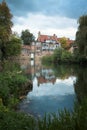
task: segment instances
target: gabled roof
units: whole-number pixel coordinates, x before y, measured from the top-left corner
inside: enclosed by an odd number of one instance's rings
[[[52,40],[57,42],[58,40],[57,41],[57,36],[54,34],[53,36],[47,35],[41,35],[41,33],[38,37],[37,41],[40,42],[45,42],[47,40]]]
[[[48,40],[56,41],[56,43],[60,43],[60,41],[63,37],[58,38],[55,34],[51,36],[49,35],[42,35],[39,31],[37,41],[42,43]],[[68,37],[67,39],[67,45],[70,46],[74,41],[69,39]]]

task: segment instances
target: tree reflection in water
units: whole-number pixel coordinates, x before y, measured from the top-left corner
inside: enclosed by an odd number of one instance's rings
[[[75,90],[77,97],[77,98],[80,103],[82,99],[86,97],[87,97],[87,67],[83,66],[85,67],[78,67],[77,71],[76,69],[77,73],[77,79],[75,84],[74,85]]]

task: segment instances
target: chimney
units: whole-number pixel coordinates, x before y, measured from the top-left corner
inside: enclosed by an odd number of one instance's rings
[[[41,34],[41,33],[39,30],[38,35],[39,38]]]
[[[53,34],[54,37],[57,38],[56,34]]]

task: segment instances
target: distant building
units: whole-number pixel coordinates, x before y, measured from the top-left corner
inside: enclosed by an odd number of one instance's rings
[[[61,48],[61,44],[63,43],[60,43],[61,38],[59,38],[55,35],[57,34],[51,35],[53,36],[48,35],[44,35],[39,32],[38,35],[37,41],[31,43],[31,45],[22,45],[22,51],[21,52],[22,56],[30,56],[32,60],[33,59],[34,59],[35,54],[36,54],[40,55],[41,53],[45,55],[48,55],[53,54],[53,51],[58,48]],[[72,44],[74,41],[69,39],[68,37],[67,39],[67,50],[68,50],[72,53],[73,53],[73,49],[76,47],[73,48]]]
[[[22,49],[21,52],[22,56],[29,56],[30,54],[31,47],[28,45],[22,45]]]
[[[40,50],[44,51],[48,51],[46,50],[51,51],[52,51],[56,49],[57,48],[61,47],[61,44],[58,40],[57,36],[54,34],[53,36],[47,35],[42,35],[39,31],[37,41],[36,45],[37,44],[41,47]]]
[[[22,45],[22,49],[21,52],[22,56],[29,56],[33,59],[34,58],[34,54],[36,50],[36,48],[35,43],[32,43],[32,45]]]
[[[67,43],[67,47],[69,47],[70,48],[73,44],[74,42],[75,41],[68,38]]]
[[[77,52],[78,46],[74,43],[72,43],[69,49],[69,52],[74,53],[76,50]]]

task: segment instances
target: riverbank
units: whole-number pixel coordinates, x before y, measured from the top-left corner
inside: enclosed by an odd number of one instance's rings
[[[87,117],[86,119],[87,111],[87,100],[85,100],[80,104],[82,105],[76,105],[73,112],[72,113],[68,113],[70,112],[66,110],[62,111],[60,111],[59,110],[58,115],[53,114],[51,115],[46,116],[41,120],[36,120],[32,117],[30,117],[22,113],[16,113],[12,111],[9,111],[7,108],[3,107],[1,108],[0,106],[0,130],[8,130],[6,129],[13,130],[30,130],[28,129],[33,130],[58,130],[56,129],[61,130],[87,130]]]
[[[42,58],[42,63],[52,63],[56,64],[54,63],[59,64],[78,64],[82,65],[85,64],[83,65],[87,64],[87,58],[84,56],[77,55],[73,53],[73,54],[66,50],[58,49],[56,50],[55,50],[53,54],[44,56]]]
[[[14,108],[19,102],[25,96],[29,90],[30,87],[28,86],[29,84],[30,83],[29,79],[27,80],[26,76],[24,76],[18,64],[11,64],[5,63],[3,70],[3,73],[1,73],[0,80],[0,130],[7,130],[5,129],[14,130],[53,130],[58,130],[56,129],[65,130],[78,130],[76,129],[82,130],[86,130],[87,128],[86,122],[87,122],[86,116],[87,114],[87,102],[86,100],[82,101],[81,98],[83,98],[83,96],[79,98],[81,102],[81,104],[78,104],[76,103],[77,105],[74,106],[74,110],[71,112],[70,112],[67,110],[62,111],[58,111],[58,114],[53,113],[53,114],[46,115],[44,118],[40,119],[39,120],[29,115],[14,111]],[[66,69],[60,72],[63,72],[63,78],[66,76],[64,75],[68,76],[65,73]],[[86,70],[84,75],[83,76],[81,71],[80,75],[83,77],[86,76]],[[81,87],[76,87],[76,92],[79,88]],[[55,72],[57,75],[56,71],[55,69]],[[79,76],[78,80],[80,78]],[[79,86],[78,83],[77,86]],[[84,87],[83,85],[82,88]],[[82,90],[80,91],[81,92],[82,92]],[[59,68],[58,71],[59,72]],[[28,84],[26,84],[27,82]],[[78,93],[79,96],[79,92]],[[72,72],[73,74],[73,71]],[[85,82],[84,83],[85,85]]]

